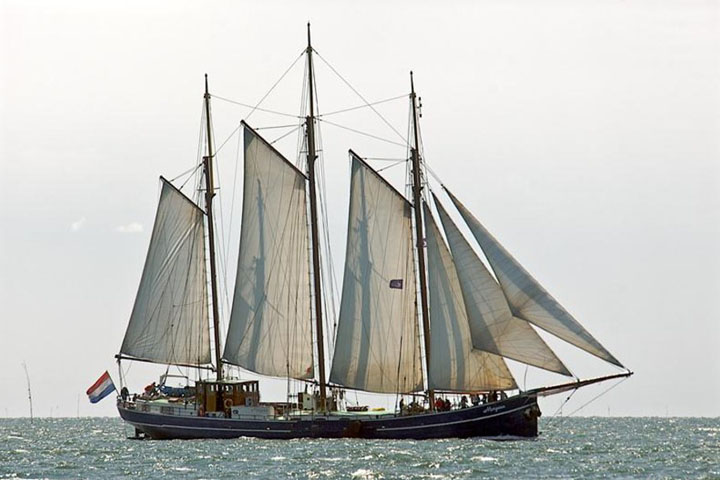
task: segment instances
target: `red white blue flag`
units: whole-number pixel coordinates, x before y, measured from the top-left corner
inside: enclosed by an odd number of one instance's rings
[[[107,370],[86,392],[91,403],[96,403],[116,390],[115,386]]]
[[[403,279],[391,279],[389,283],[389,288],[396,289],[403,289]]]

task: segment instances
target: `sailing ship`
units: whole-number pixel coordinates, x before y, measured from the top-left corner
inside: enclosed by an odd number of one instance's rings
[[[244,159],[242,219],[234,294],[224,343],[221,336],[213,200],[215,194],[210,96],[206,75],[204,101],[207,153],[201,163],[204,204],[200,205],[163,177],[152,236],[134,306],[117,361],[137,361],[191,368],[209,373],[179,387],[166,386],[167,374],[137,395],[123,387],[116,404],[122,418],[135,428],[136,436],[157,439],[258,437],[279,439],[357,437],[362,438],[537,437],[540,397],[632,374],[570,315],[514,258],[447,187],[441,188],[473,236],[468,240],[427,182],[418,129],[418,102],[411,74],[410,94],[412,142],[407,160],[411,195],[404,196],[358,154],[350,149],[351,176],[345,266],[336,332],[325,332],[319,224],[313,58],[309,26],[306,53],[309,104],[303,127],[306,169],[300,170],[247,123],[242,123]],[[506,362],[506,358],[572,378],[571,372],[538,334],[538,328],[623,370],[619,373],[521,391]],[[262,402],[259,380],[240,380],[227,373],[237,367],[264,376],[289,379],[305,386],[285,402]],[[413,401],[387,412],[347,406],[346,392],[350,390],[396,395]],[[326,335],[334,333],[334,347],[326,376]],[[481,249],[489,268],[472,244]],[[453,406],[448,397],[462,398]]]

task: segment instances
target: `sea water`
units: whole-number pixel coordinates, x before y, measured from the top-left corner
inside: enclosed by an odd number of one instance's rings
[[[571,418],[541,418],[541,436],[536,440],[498,441],[478,439],[452,439],[429,441],[341,440],[261,440],[257,439],[170,441],[130,440],[132,429],[117,418],[41,419],[0,419],[0,478],[100,479],[107,478],[163,479],[312,478],[389,479],[543,478],[584,479],[627,478],[648,479],[720,479],[720,418]]]

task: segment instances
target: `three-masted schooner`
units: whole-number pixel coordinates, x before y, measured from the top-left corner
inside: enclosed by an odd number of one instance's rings
[[[409,157],[412,194],[408,200],[356,153],[350,150],[351,176],[346,255],[336,338],[328,377],[326,372],[316,166],[313,54],[308,26],[307,60],[309,108],[304,127],[307,170],[301,171],[243,121],[244,169],[242,220],[234,295],[224,346],[221,342],[213,212],[214,180],[209,90],[206,76],[204,103],[207,133],[207,154],[203,159],[204,209],[164,178],[149,248],[135,302],[118,359],[209,369],[215,374],[180,388],[151,384],[144,393],[132,395],[124,387],[116,402],[121,418],[135,427],[137,435],[155,438],[228,438],[244,436],[285,439],[305,437],[428,438],[487,436],[532,437],[538,435],[538,397],[609,379],[631,375],[631,371],[521,392],[506,363],[505,358],[567,376],[570,372],[534,329],[539,328],[619,368],[625,368],[522,267],[448,189],[444,190],[485,256],[489,270],[425,181],[419,138],[417,100],[411,74],[412,144]],[[284,404],[261,402],[259,380],[240,381],[225,374],[228,364],[263,375],[304,381],[311,387]],[[417,400],[392,412],[364,411],[343,407],[344,389],[411,396]],[[461,403],[453,407],[439,398],[450,394],[464,397]]]

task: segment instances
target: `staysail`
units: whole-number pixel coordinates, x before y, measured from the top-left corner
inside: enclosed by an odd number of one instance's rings
[[[422,390],[422,370],[419,347],[416,341],[418,334],[415,299],[416,287],[413,260],[411,221],[412,210],[408,201],[354,153],[350,152],[352,165],[351,188],[346,258],[339,321],[330,379],[334,383],[367,391],[391,393]]]
[[[162,188],[149,248],[135,302],[120,352],[131,357],[158,363],[203,365],[210,362],[208,302],[204,238],[204,212],[161,176]]]
[[[500,287],[437,199],[433,196],[452,254],[468,316],[473,346],[477,349],[492,353],[537,367],[565,375],[570,376],[570,372],[532,327],[529,323],[513,316]]]
[[[518,387],[504,360],[499,356],[481,351],[473,348],[470,329],[457,273],[450,253],[432,216],[428,207],[424,204],[425,222],[427,229],[428,284],[430,304],[430,346],[431,350],[428,380],[429,388],[434,390],[457,391],[506,390]]]
[[[596,340],[538,283],[482,225],[451,192],[445,189],[481,247],[503,290],[513,314],[518,317],[532,323],[581,349],[617,366],[625,367]]]
[[[245,155],[243,205],[240,247],[234,297],[223,360],[260,374],[304,379],[313,377],[308,230],[306,203],[306,177],[295,167],[249,127],[244,124],[244,149]]]

